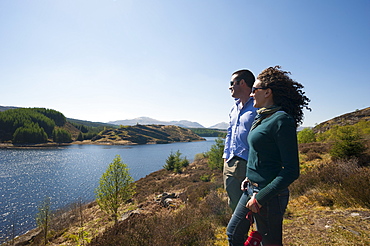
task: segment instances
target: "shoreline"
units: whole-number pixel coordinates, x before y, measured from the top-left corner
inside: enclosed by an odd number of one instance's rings
[[[9,245],[6,243],[13,243],[12,245],[18,246],[24,245],[28,245],[34,238],[38,236],[42,233],[42,229],[41,229],[36,225],[35,227],[27,231],[26,232],[16,236],[11,240],[8,242],[0,243],[0,246],[3,245]],[[53,211],[55,214],[51,216],[55,216],[51,219],[57,220],[62,218],[63,216],[70,215],[74,212],[74,208],[66,208],[70,205],[74,203],[69,204],[65,206],[67,207]],[[83,209],[85,209],[88,207],[96,205],[96,201],[94,200],[92,201],[86,202],[82,204]],[[61,211],[65,211],[63,213],[59,214],[57,213]],[[57,214],[56,216],[54,215]]]
[[[138,145],[162,144],[167,144],[185,142],[190,142],[207,141],[203,136],[201,140],[185,141],[176,141],[160,142],[162,141],[154,142],[149,142],[144,144],[134,143],[130,141],[106,141],[94,142],[90,140],[78,141],[74,141],[70,143],[58,143],[52,142],[37,144],[20,144],[4,143],[0,143],[0,149],[35,149],[56,148],[63,147],[73,145],[119,145],[127,146]]]

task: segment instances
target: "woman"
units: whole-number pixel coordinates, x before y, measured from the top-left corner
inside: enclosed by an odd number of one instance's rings
[[[229,245],[235,246],[244,244],[245,236],[249,229],[250,223],[246,216],[249,211],[253,212],[258,232],[262,235],[262,245],[282,245],[282,225],[283,217],[289,198],[288,186],[299,177],[299,168],[298,149],[296,133],[296,127],[303,121],[303,108],[309,109],[308,104],[310,100],[305,96],[302,90],[303,86],[290,78],[288,72],[280,70],[280,66],[267,68],[259,74],[253,86],[251,95],[254,99],[254,107],[260,108],[248,136],[248,143],[250,147],[246,176],[241,188],[244,192],[230,221],[227,230]]]

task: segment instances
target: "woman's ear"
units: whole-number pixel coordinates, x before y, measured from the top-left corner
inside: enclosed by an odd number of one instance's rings
[[[265,96],[266,98],[270,96],[272,96],[272,90],[269,88],[268,87],[265,91]]]

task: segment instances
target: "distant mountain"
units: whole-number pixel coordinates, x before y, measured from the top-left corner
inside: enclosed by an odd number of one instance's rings
[[[208,128],[219,129],[227,129],[229,125],[229,124],[225,122],[220,122],[222,123],[219,123]]]
[[[332,127],[336,125],[342,126],[345,125],[353,125],[359,122],[360,121],[370,121],[370,107],[366,108],[345,114],[339,116],[329,120],[321,123],[313,128],[313,131],[317,133],[320,132],[318,133],[324,132],[328,130]]]
[[[11,109],[15,109],[19,107],[7,106],[0,106],[0,112],[1,112]]]
[[[297,127],[297,132],[304,130],[306,128],[313,128],[311,127],[306,127],[301,126]]]
[[[161,121],[147,117],[141,117],[137,118],[124,120],[111,121],[107,123],[109,124],[120,125],[127,125],[131,126],[139,124],[144,125],[154,125],[152,124],[161,125],[173,125],[182,127],[187,128],[203,128],[205,127],[196,122],[186,121],[188,120],[174,121]]]

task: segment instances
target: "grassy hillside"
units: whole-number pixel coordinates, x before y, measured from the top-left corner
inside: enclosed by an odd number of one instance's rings
[[[335,126],[353,125],[361,121],[370,121],[370,107],[366,108],[345,114],[339,116],[329,120],[321,123],[314,127],[313,129],[315,133],[322,133],[326,131]]]
[[[91,140],[93,143],[126,144],[158,144],[178,142],[185,142],[205,140],[188,129],[177,126],[153,125],[136,125],[134,126],[123,126],[117,129],[107,129],[103,131]]]

